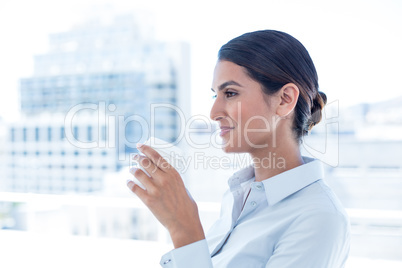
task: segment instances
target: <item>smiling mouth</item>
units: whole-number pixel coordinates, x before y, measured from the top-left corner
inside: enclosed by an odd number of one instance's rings
[[[222,136],[226,134],[234,128],[221,128],[220,136]]]

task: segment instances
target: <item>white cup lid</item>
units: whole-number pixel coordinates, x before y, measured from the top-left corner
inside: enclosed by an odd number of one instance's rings
[[[182,156],[183,154],[182,150],[179,148],[168,142],[154,137],[150,137],[144,144],[149,146],[156,150],[158,153],[166,155],[169,155],[173,153],[174,155],[178,155]]]

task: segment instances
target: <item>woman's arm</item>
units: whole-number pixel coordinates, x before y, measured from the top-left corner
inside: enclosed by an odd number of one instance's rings
[[[298,267],[321,268],[339,268],[344,267],[348,255],[350,243],[350,233],[348,220],[343,214],[334,212],[324,211],[311,211],[296,219],[287,231],[283,235],[280,239],[265,268],[289,268]]]
[[[211,259],[210,254],[206,240],[204,239],[182,247],[173,250],[163,256],[162,257],[160,263],[162,267],[167,268],[213,268]]]

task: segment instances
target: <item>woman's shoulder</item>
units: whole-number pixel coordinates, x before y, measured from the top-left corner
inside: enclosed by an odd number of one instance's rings
[[[332,216],[348,222],[348,217],[346,211],[343,206],[341,202],[337,196],[324,180],[319,180],[314,183],[306,187],[290,196],[288,201],[294,204],[297,209],[305,215],[321,215],[324,217],[328,217],[331,213]]]

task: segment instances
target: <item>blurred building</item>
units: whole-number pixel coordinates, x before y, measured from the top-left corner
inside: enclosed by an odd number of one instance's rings
[[[129,154],[136,151],[135,144],[144,141],[151,135],[174,143],[179,133],[181,116],[190,114],[189,63],[189,47],[186,43],[178,42],[167,43],[155,40],[146,25],[142,25],[136,21],[135,17],[129,15],[116,17],[113,21],[106,23],[96,19],[75,27],[70,31],[50,35],[49,50],[46,54],[34,56],[34,76],[20,80],[20,96],[22,117],[20,121],[7,125],[6,140],[3,157],[4,173],[0,182],[0,190],[7,191],[49,193],[84,192],[95,192],[104,189],[103,177],[106,173],[118,171],[129,164]]]
[[[2,117],[0,117],[0,159],[2,159],[4,157],[5,151],[4,149],[6,144],[7,126]],[[4,170],[2,169],[0,169],[0,178],[4,177]]]
[[[352,130],[357,139],[368,141],[398,141],[402,140],[402,96],[388,100],[374,103],[363,103],[346,108],[345,108],[341,117],[345,126],[351,132]]]

